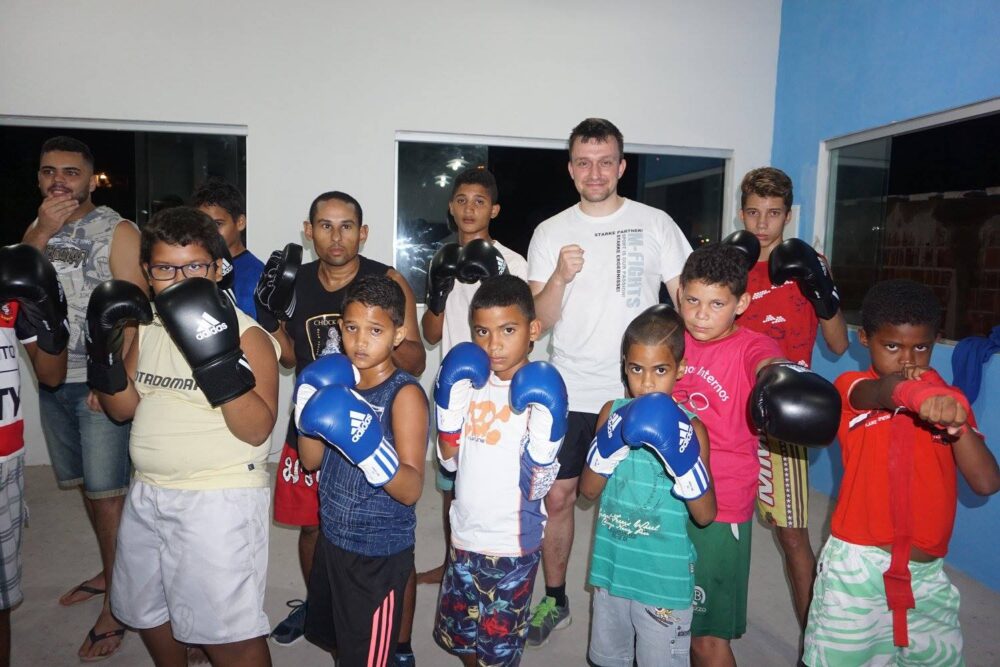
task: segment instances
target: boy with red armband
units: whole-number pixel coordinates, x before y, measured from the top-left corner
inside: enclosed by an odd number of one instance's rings
[[[941,310],[931,289],[908,280],[893,280],[875,284],[863,300],[860,340],[870,351],[872,366],[866,371],[844,373],[836,382],[843,403],[839,433],[845,472],[831,524],[831,536],[823,548],[805,636],[804,663],[811,665],[921,664],[964,665],[958,615],[959,595],[942,568],[954,523],[957,494],[956,468],[977,494],[990,495],[1000,489],[1000,469],[977,429],[968,401],[959,390],[946,384],[929,365]]]

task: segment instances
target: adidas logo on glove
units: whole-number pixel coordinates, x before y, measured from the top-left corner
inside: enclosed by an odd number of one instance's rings
[[[607,433],[608,437],[612,437],[614,431],[622,420],[622,417],[616,412],[612,412],[609,416],[607,422]]]
[[[196,336],[196,340],[203,340],[228,329],[228,325],[217,320],[206,312],[203,312],[198,324]]]
[[[684,452],[690,441],[693,434],[693,430],[691,426],[683,422],[678,422],[679,432],[679,445],[678,450],[681,454]]]
[[[357,443],[367,430],[371,422],[372,416],[364,413],[354,411],[350,411],[351,433],[351,438],[353,443]]]

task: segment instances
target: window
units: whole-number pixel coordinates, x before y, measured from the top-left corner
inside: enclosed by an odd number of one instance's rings
[[[945,309],[942,333],[950,340],[987,332],[1000,321],[1000,156],[995,149],[1000,143],[1000,111],[965,118],[931,124],[857,142],[842,142],[830,151],[827,246],[849,324],[860,324],[859,307],[867,288],[875,281],[896,278],[912,279],[932,287]]]
[[[246,176],[246,137],[239,133],[242,129],[219,126],[156,126],[152,124],[105,121],[77,122],[67,119],[63,125],[42,119],[4,117],[0,119],[0,183],[0,217],[4,222],[0,227],[0,246],[19,242],[27,226],[36,217],[41,198],[37,185],[39,150],[46,139],[60,135],[68,135],[87,143],[94,155],[98,186],[92,196],[95,204],[109,206],[125,217],[142,226],[158,210],[186,202],[195,188],[211,176],[225,179],[245,192]]]
[[[397,223],[395,241],[396,269],[406,277],[421,303],[426,292],[426,270],[430,259],[441,245],[457,238],[447,209],[455,176],[466,168],[484,164],[497,178],[501,211],[489,229],[493,238],[525,256],[536,225],[580,200],[567,171],[568,155],[563,141],[522,140],[450,137],[446,135],[403,136],[397,141]],[[627,169],[618,186],[618,193],[668,212],[694,246],[720,238],[724,210],[724,190],[728,151],[679,149],[677,153],[653,147],[633,150],[626,144]]]

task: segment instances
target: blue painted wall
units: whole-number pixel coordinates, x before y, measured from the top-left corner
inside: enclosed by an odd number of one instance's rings
[[[796,202],[801,204],[800,237],[812,238],[819,143],[826,139],[964,105],[1000,95],[1000,5],[991,0],[956,3],[908,0],[860,1],[787,0],[783,3],[777,82],[772,164],[788,172],[796,186]],[[1000,549],[1000,497],[977,498],[962,482],[955,531],[947,561],[1000,592],[1000,571],[994,566]],[[996,354],[986,367],[982,392],[973,408],[995,456],[1000,454],[1000,358]],[[868,354],[851,331],[851,347],[843,357],[835,360],[819,341],[814,357],[816,369],[831,380],[844,371],[868,367]],[[813,453],[811,472],[814,488],[834,495],[842,473],[839,447]],[[935,349],[931,362],[950,381],[952,346],[940,344]]]

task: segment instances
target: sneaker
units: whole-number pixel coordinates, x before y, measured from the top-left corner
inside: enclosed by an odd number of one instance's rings
[[[403,653],[405,654],[395,653],[394,664],[393,662],[394,667],[415,667],[416,664],[415,659],[415,655],[412,653]]]
[[[552,631],[562,629],[569,626],[572,620],[568,605],[568,597],[566,606],[557,606],[554,598],[550,596],[545,596],[535,609],[530,620],[526,640],[526,646],[534,648],[541,647],[547,642]]]
[[[290,646],[303,638],[307,606],[307,602],[296,598],[286,603],[292,610],[285,619],[276,626],[270,635],[270,639],[276,644],[282,646]]]

